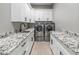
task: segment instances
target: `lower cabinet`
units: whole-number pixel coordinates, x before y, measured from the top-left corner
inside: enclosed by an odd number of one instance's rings
[[[30,54],[34,41],[34,37],[32,36],[30,37],[29,37],[27,46],[26,51],[25,55],[26,53],[26,55]]]
[[[21,45],[17,47],[9,54],[12,55],[22,55],[24,50],[22,49]]]
[[[50,47],[54,54],[55,55],[60,55],[60,50],[58,48],[57,42],[54,40],[56,39],[51,36],[50,39]]]
[[[31,51],[33,43],[34,43],[34,33],[31,33],[21,44],[12,51],[9,55],[29,55]]]
[[[55,55],[74,55],[74,53],[70,50],[66,48],[68,47],[65,47],[63,43],[59,42],[56,38],[51,35],[50,36],[50,47],[54,54]]]

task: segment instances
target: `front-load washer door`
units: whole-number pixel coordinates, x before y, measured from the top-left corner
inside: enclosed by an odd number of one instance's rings
[[[53,28],[52,25],[47,25],[46,30],[48,31],[52,31]]]
[[[36,28],[36,36],[44,36],[43,30],[43,26],[42,25],[38,25]]]
[[[41,25],[38,25],[36,29],[38,32],[42,31],[43,29]]]

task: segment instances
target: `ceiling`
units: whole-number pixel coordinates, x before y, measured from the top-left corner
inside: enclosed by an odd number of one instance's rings
[[[39,9],[37,8],[42,9],[52,9],[53,5],[53,3],[30,3],[33,9],[34,8]]]

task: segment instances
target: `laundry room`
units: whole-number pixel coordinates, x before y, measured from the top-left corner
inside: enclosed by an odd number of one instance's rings
[[[55,3],[51,2],[53,3],[0,3],[0,55],[79,55],[79,41],[78,43],[79,39],[79,3]]]

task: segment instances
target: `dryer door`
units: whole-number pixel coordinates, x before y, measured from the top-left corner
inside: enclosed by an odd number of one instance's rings
[[[52,31],[53,27],[51,25],[47,25],[47,29],[46,27],[47,31]]]

